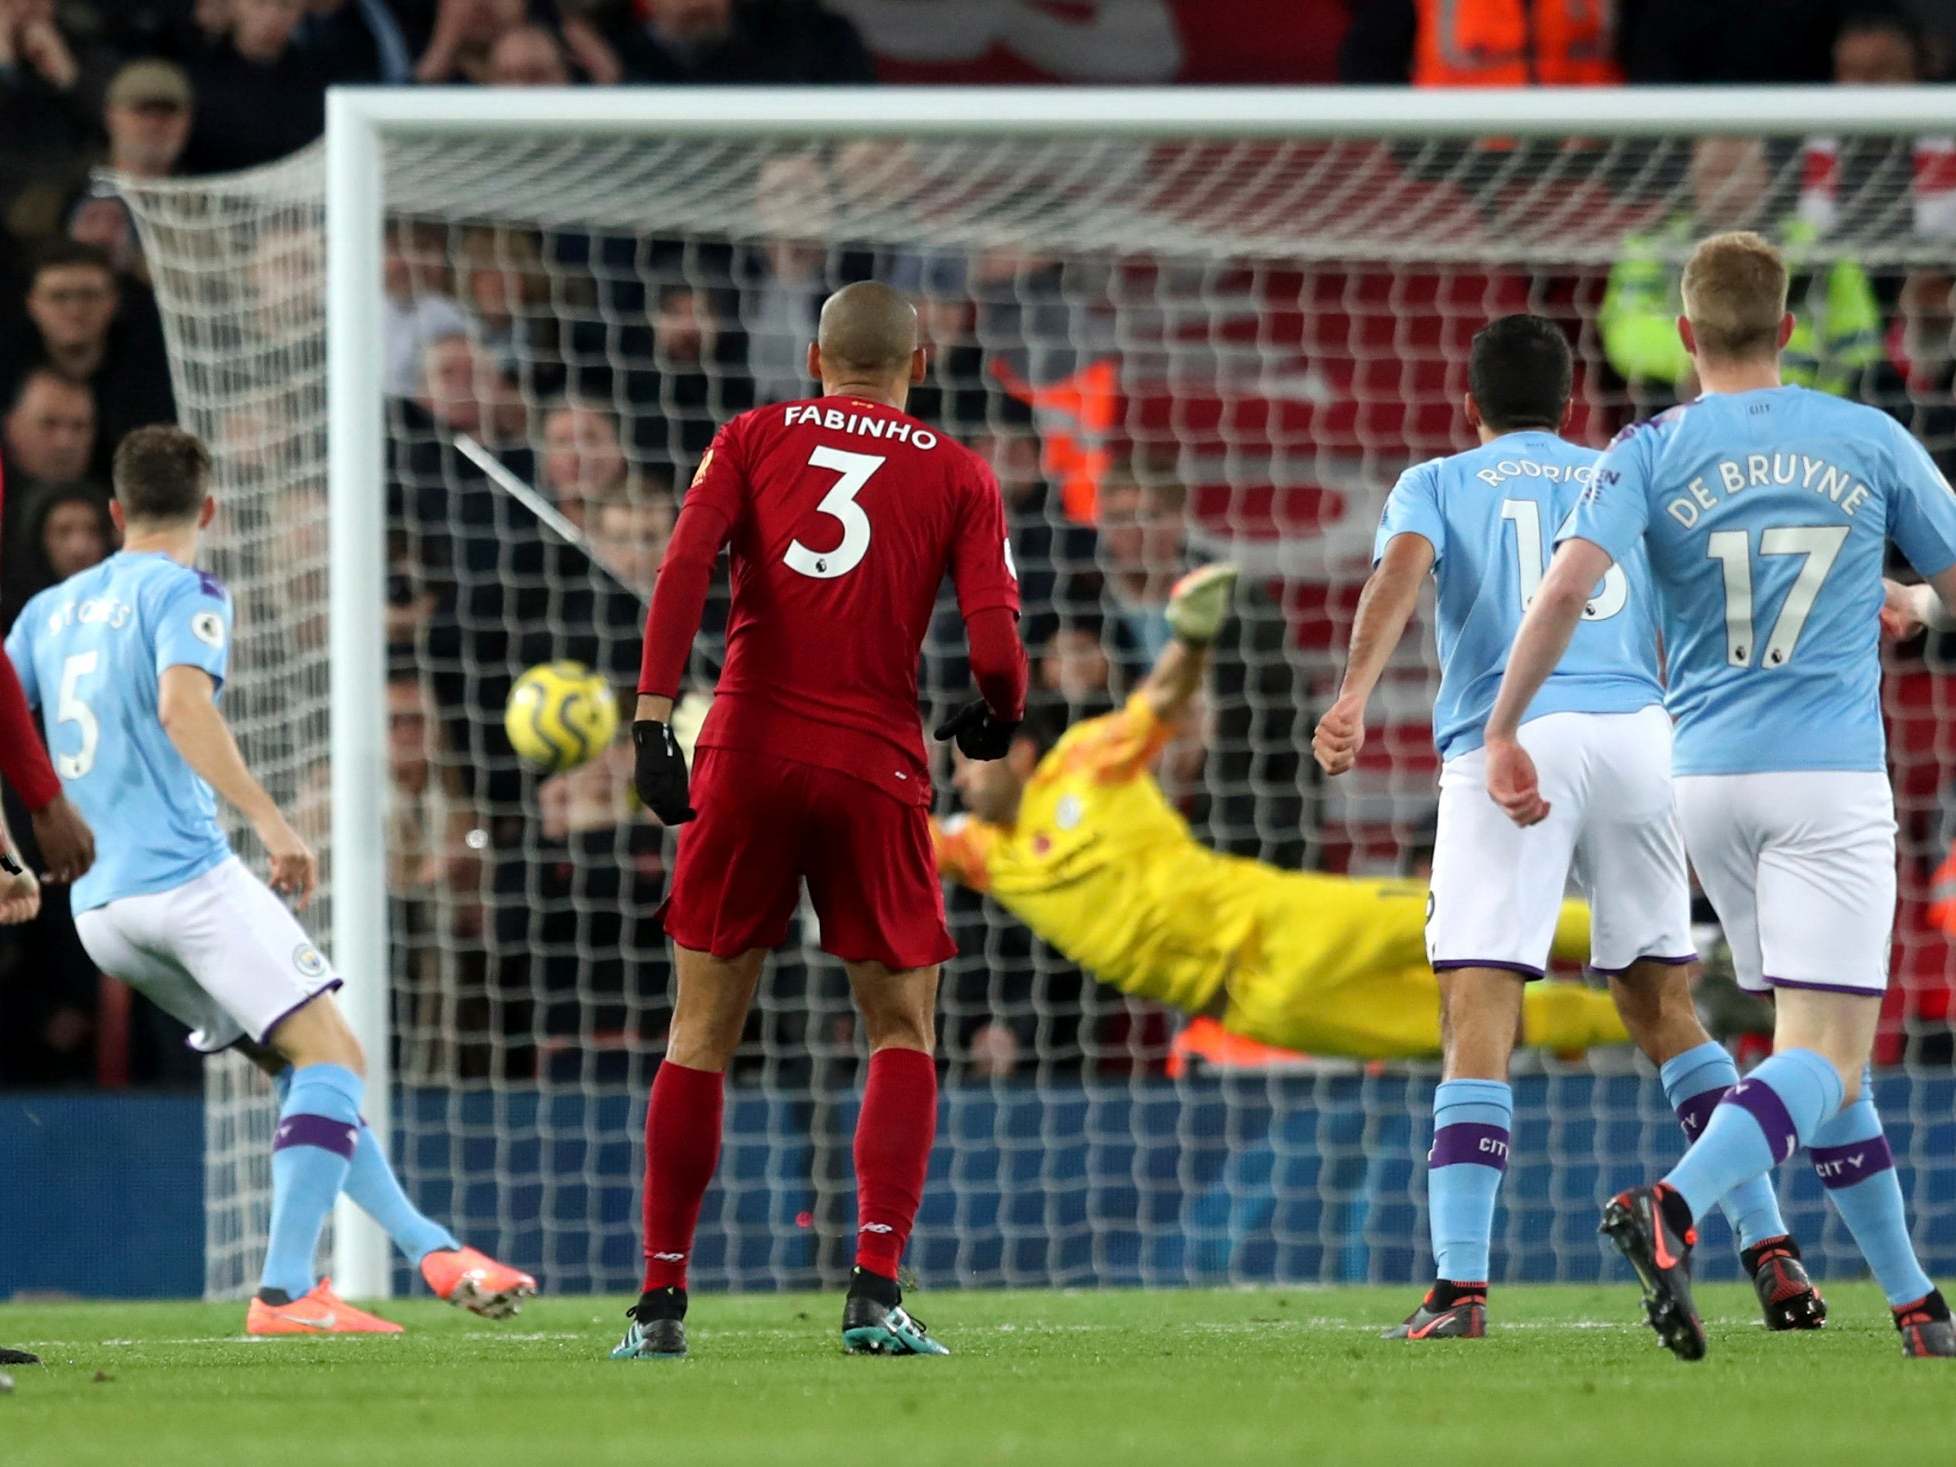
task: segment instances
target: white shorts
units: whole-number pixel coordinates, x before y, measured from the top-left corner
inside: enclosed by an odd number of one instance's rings
[[[1466,967],[1506,968],[1528,977],[1542,976],[1571,876],[1591,904],[1591,965],[1598,971],[1618,974],[1642,959],[1682,965],[1696,959],[1690,933],[1690,894],[1669,772],[1672,724],[1661,706],[1626,714],[1558,713],[1531,720],[1521,727],[1519,740],[1534,760],[1550,814],[1533,827],[1518,828],[1485,792],[1485,750],[1477,749],[1453,758],[1443,767],[1427,930],[1428,955],[1436,971]]]
[[[172,890],[118,899],[76,916],[76,930],[90,958],[108,974],[129,984],[193,1030],[189,1043],[200,1052],[218,1052],[247,1037],[264,1044],[280,1022],[318,994],[339,988],[342,981],[283,902],[235,856],[200,876]]]
[[[1896,897],[1896,826],[1891,785],[1885,773],[1804,771],[1678,777],[1678,800],[1691,862],[1723,926],[1741,986],[1756,991],[1779,987],[1878,995],[1886,989]]]

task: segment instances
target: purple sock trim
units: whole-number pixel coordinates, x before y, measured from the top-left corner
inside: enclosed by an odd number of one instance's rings
[[[1747,1111],[1762,1130],[1775,1166],[1790,1158],[1799,1146],[1797,1129],[1784,1103],[1768,1084],[1753,1076],[1742,1080],[1728,1091],[1721,1104],[1737,1106]]]
[[[274,1151],[296,1146],[310,1146],[329,1151],[349,1160],[353,1156],[358,1141],[358,1128],[340,1120],[315,1114],[301,1113],[282,1117],[275,1132]]]
[[[1430,965],[1435,973],[1468,968],[1492,969],[1516,973],[1527,979],[1540,979],[1545,975],[1542,968],[1511,961],[1482,959],[1464,959],[1435,961]]]
[[[1728,1092],[1729,1087],[1719,1087],[1699,1093],[1685,1100],[1676,1107],[1676,1112],[1685,1133],[1690,1140],[1695,1141],[1702,1133],[1710,1118],[1712,1112]]]
[[[1873,1137],[1847,1145],[1811,1148],[1810,1158],[1824,1187],[1831,1189],[1850,1187],[1883,1171],[1894,1168],[1893,1156],[1885,1134],[1878,1134]]]
[[[1699,961],[1699,955],[1694,952],[1681,956],[1642,955],[1633,960],[1632,964],[1621,967],[1608,967],[1592,964],[1588,965],[1591,972],[1607,976],[1621,976],[1638,964],[1653,963],[1668,966],[1684,966]]]
[[[1502,1127],[1481,1123],[1458,1123],[1441,1127],[1435,1133],[1432,1147],[1428,1155],[1429,1168],[1460,1164],[1480,1165],[1504,1172],[1508,1161],[1510,1132]]]
[[[1770,987],[1840,993],[1879,999],[1884,995],[1886,984],[1876,987],[1836,984],[1786,979],[1764,974],[1763,981]]]

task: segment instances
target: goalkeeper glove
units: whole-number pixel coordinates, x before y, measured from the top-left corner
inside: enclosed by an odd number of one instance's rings
[[[1206,646],[1214,640],[1231,609],[1232,593],[1238,574],[1237,567],[1226,562],[1201,567],[1184,575],[1174,584],[1165,616],[1177,640],[1198,647]]]
[[[633,725],[635,752],[634,786],[643,804],[667,827],[695,819],[696,813],[689,803],[689,779],[687,765],[671,728],[667,723],[650,720],[637,720]]]
[[[941,742],[955,738],[959,750],[968,758],[981,761],[997,760],[1007,755],[1020,721],[997,719],[984,699],[977,699],[963,706],[934,730],[934,738]]]

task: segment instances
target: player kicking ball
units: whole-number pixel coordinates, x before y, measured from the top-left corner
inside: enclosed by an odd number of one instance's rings
[[[926,371],[914,307],[889,286],[861,282],[827,300],[807,365],[823,396],[750,411],[726,424],[703,460],[683,503],[648,612],[636,724],[636,786],[647,807],[668,826],[684,823],[663,922],[675,948],[676,1010],[646,1116],[643,1292],[614,1359],[674,1358],[685,1354],[686,1277],[698,1216],[721,1146],[723,1079],[752,1003],[766,951],[785,942],[804,880],[820,923],[821,947],[844,962],[871,1052],[854,1148],[859,1207],[857,1259],[843,1313],[842,1340],[851,1354],[944,1355],[949,1351],[902,1308],[897,1269],[921,1199],[936,1120],[934,1013],[940,963],[954,953],[932,855],[928,813],[933,788],[916,710],[918,657],[943,577],[954,580],[981,698],[937,731],[973,758],[1002,758],[1023,710],[1027,668],[1016,630],[1018,595],[998,488],[981,459],[903,412],[909,389]],[[670,726],[672,704],[701,615],[713,562],[730,545],[732,596],[725,662],[691,780]]]
[[[72,888],[77,931],[92,960],[192,1028],[191,1045],[208,1054],[239,1044],[276,1077],[280,1106],[272,1159],[273,1199],[266,1261],[245,1325],[252,1335],[398,1333],[402,1327],[346,1304],[313,1269],[326,1215],[341,1191],[377,1220],[441,1298],[486,1316],[504,1317],[537,1288],[533,1278],[467,1247],[411,1205],[361,1115],[364,1059],[331,994],[342,982],[274,890],[303,906],[317,881],[314,857],[248,769],[216,704],[229,661],[233,606],[219,582],[195,568],[201,532],[216,512],[206,487],[212,461],[199,439],[170,426],[132,431],[115,451],[113,516],[124,541],[120,553],[29,600],[5,645],[30,702],[52,713],[50,745],[63,786],[99,839],[95,864]],[[235,857],[216,818],[214,790],[251,821],[271,865],[270,889]]]
[[[1517,731],[1576,628],[1597,581],[1616,564],[1647,555],[1660,603],[1676,732],[1672,757],[1685,845],[1728,936],[1741,985],[1776,997],[1775,1053],[1723,1096],[1684,1159],[1660,1181],[1620,1193],[1606,1207],[1603,1228],[1639,1275],[1651,1324],[1680,1359],[1701,1359],[1708,1342],[1689,1290],[1695,1220],[1713,1205],[1756,1185],[1803,1145],[1886,1296],[1907,1357],[1956,1357],[1956,1326],[1911,1246],[1899,1182],[1870,1088],[1869,1063],[1887,972],[1896,889],[1896,832],[1880,703],[1879,624],[1903,599],[1884,592],[1882,568],[1889,539],[1949,604],[1956,603],[1956,499],[1916,439],[1883,412],[1781,382],[1779,356],[1792,330],[1785,263],[1773,245],[1748,232],[1702,241],[1686,266],[1679,333],[1706,391],[1700,398],[1620,433],[1596,472],[1518,634],[1487,729],[1487,791],[1523,827],[1551,825],[1566,797]]]
[[[1689,1136],[1739,1077],[1730,1055],[1701,1028],[1691,998],[1690,891],[1669,776],[1671,726],[1662,704],[1654,598],[1641,552],[1585,581],[1567,651],[1515,720],[1555,796],[1552,817],[1520,830],[1487,795],[1490,736],[1483,736],[1507,651],[1548,565],[1549,546],[1596,475],[1598,454],[1561,438],[1570,412],[1572,357],[1559,328],[1542,317],[1515,314],[1492,322],[1473,339],[1465,413],[1482,446],[1408,469],[1389,494],[1370,576],[1356,614],[1343,690],[1316,729],[1314,752],[1328,775],[1348,772],[1363,744],[1365,705],[1402,635],[1428,572],[1435,576],[1441,680],[1433,727],[1443,766],[1426,944],[1440,986],[1444,1073],[1433,1100],[1435,1133],[1428,1161],[1429,1218],[1437,1278],[1418,1308],[1385,1337],[1418,1340],[1484,1336],[1491,1232],[1497,1192],[1509,1159],[1513,1099],[1507,1071],[1527,983],[1541,978],[1570,876],[1591,902],[1591,968],[1605,975],[1630,1035],[1653,1064]],[[1770,1329],[1818,1328],[1826,1315],[1764,1177],[1722,1196]]]

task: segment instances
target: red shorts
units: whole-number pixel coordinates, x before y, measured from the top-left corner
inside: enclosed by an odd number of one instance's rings
[[[706,747],[699,752],[690,788],[698,817],[680,828],[670,894],[660,913],[666,933],[676,944],[724,958],[785,943],[805,880],[819,921],[822,950],[846,961],[874,961],[896,970],[926,967],[955,955],[930,838],[928,810],[898,801],[862,780],[828,769],[753,751]]]

